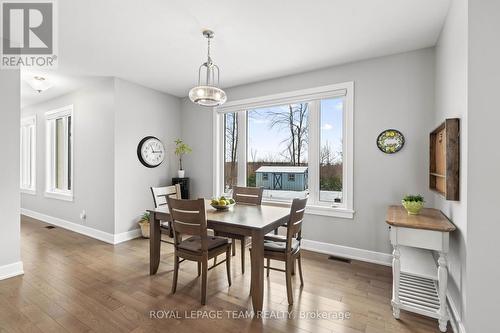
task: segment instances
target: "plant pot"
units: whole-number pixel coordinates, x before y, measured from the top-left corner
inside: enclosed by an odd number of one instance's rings
[[[141,229],[142,237],[146,238],[150,238],[150,225],[149,221],[143,220],[144,221],[140,221],[139,224]]]
[[[185,176],[185,170],[178,170],[178,177],[180,178],[184,178]]]
[[[407,211],[409,215],[418,215],[422,209],[424,205],[424,202],[418,201],[406,201],[402,200],[402,204]]]

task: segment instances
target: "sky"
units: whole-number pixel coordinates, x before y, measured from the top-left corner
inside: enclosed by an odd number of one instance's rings
[[[261,108],[248,111],[248,161],[252,161],[252,156],[251,152],[255,151],[256,160],[262,160],[269,156],[279,156],[282,151],[286,148],[286,144],[282,142],[290,137],[286,129],[270,128],[270,119],[264,115],[271,110],[282,110],[286,112],[288,109],[288,105],[265,108]],[[321,141],[322,147],[328,141],[334,152],[340,152],[342,149],[342,122],[343,98],[335,98],[333,99],[325,99],[321,101]]]

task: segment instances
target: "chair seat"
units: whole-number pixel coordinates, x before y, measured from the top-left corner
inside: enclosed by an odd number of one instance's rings
[[[266,251],[281,252],[285,252],[286,248],[286,241],[278,241],[266,240],[265,238],[264,243],[264,250]],[[292,239],[292,244],[291,248],[292,252],[294,252],[299,249],[300,243],[296,239]]]
[[[264,236],[264,240],[274,241],[281,242],[286,242],[286,236],[282,235],[276,235],[273,233],[269,233]]]
[[[201,252],[201,240],[200,236],[193,236],[184,240],[179,244],[178,248],[184,250],[192,252]],[[211,236],[207,236],[207,240],[208,250],[212,250],[221,246],[228,244],[229,240],[227,238]]]

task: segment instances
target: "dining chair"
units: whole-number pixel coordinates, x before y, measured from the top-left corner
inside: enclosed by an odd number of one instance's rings
[[[153,198],[155,208],[159,208],[159,207],[167,205],[167,198],[170,197],[177,199],[181,199],[181,189],[179,184],[174,185],[162,187],[150,187]],[[169,236],[167,237],[173,238],[173,233],[169,221],[162,221],[160,224],[160,232]],[[160,241],[171,244],[175,244],[172,241],[162,240]]]
[[[231,262],[231,243],[229,239],[224,237],[208,236],[207,231],[207,223],[205,205],[205,199],[189,200],[184,200],[167,197],[167,201],[171,217],[171,223],[174,236],[174,271],[172,289],[172,293],[176,293],[179,267],[180,263],[186,260],[191,261],[196,261],[198,264],[198,277],[201,272],[202,281],[201,304],[206,305],[207,285],[207,274],[209,270],[221,264],[225,261],[229,286],[231,286],[230,264]],[[226,259],[208,268],[208,260],[226,252]],[[183,235],[192,236],[183,240]]]
[[[233,189],[233,198],[237,204],[242,204],[249,205],[260,206],[262,202],[263,192],[263,187],[242,187],[235,186]],[[224,232],[217,231],[213,233],[217,236],[227,237],[232,239],[232,253],[234,257],[236,250],[236,244],[235,240],[239,240],[241,245],[241,260],[242,274],[246,273],[245,272],[245,249],[247,242],[248,237],[240,235]]]
[[[308,198],[302,199],[297,198],[293,200],[290,213],[290,218],[286,226],[287,231],[285,237],[270,235],[265,236],[264,241],[264,257],[266,260],[266,275],[269,276],[270,270],[285,272],[286,276],[286,286],[289,306],[293,304],[293,297],[291,281],[295,264],[297,259],[300,278],[301,287],[304,285],[301,258],[301,231],[304,214]],[[285,262],[285,270],[271,267],[270,263],[272,259]]]

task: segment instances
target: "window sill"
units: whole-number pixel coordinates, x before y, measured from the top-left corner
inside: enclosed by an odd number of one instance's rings
[[[336,207],[316,205],[307,205],[305,213],[309,215],[315,215],[322,216],[335,217],[347,219],[353,219],[355,211],[351,209]],[[288,207],[292,206],[290,202],[267,200],[263,200],[263,204],[273,206]]]
[[[52,192],[46,191],[44,195],[46,198],[59,199],[57,200],[68,201],[73,201],[73,195],[74,194],[70,193]]]
[[[36,195],[36,190],[31,189],[27,189],[21,188],[20,191],[22,194]]]

